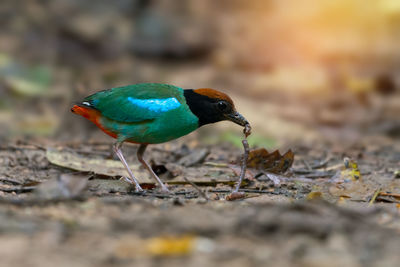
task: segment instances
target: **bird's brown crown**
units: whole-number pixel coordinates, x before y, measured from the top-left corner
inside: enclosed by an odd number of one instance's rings
[[[226,94],[216,90],[209,88],[201,88],[193,90],[193,91],[198,94],[203,95],[208,97],[226,101],[232,105],[233,108],[234,106],[234,104],[231,98]]]

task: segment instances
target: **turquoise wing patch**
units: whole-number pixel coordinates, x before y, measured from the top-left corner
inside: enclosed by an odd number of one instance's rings
[[[128,101],[134,106],[140,107],[142,109],[146,109],[153,112],[158,113],[166,112],[175,109],[180,108],[181,104],[176,98],[170,97],[172,98],[158,99],[139,99],[131,97],[128,97]]]
[[[86,98],[84,101],[89,101],[92,107],[100,111],[103,116],[112,120],[129,123],[146,121],[155,119],[164,113],[180,108],[184,100],[182,89],[175,87],[163,87],[163,85],[156,86],[155,84],[141,84],[141,86],[137,85],[132,86],[115,88],[99,92]]]

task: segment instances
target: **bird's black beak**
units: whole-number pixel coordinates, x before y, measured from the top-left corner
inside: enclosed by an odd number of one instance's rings
[[[247,120],[239,113],[238,112],[234,112],[230,114],[228,114],[227,113],[226,118],[231,121],[239,125],[244,126],[248,124],[249,124]]]

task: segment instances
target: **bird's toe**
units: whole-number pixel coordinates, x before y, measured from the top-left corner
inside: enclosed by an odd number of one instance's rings
[[[168,194],[172,194],[172,193],[166,186],[162,186],[164,187],[161,187],[161,192]]]
[[[144,192],[144,191],[140,186],[136,186],[135,188],[135,192],[142,193],[140,192]]]

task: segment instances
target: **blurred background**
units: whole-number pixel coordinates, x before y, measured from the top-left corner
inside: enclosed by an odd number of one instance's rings
[[[96,0],[35,0],[27,1],[1,0],[0,19],[2,27],[0,34],[0,140],[31,137],[45,140],[70,141],[110,139],[85,120],[70,113],[71,104],[98,90],[142,82],[157,82],[174,84],[183,88],[196,88],[209,87],[228,92],[234,100],[238,109],[253,125],[253,134],[250,139],[251,145],[276,146],[289,142],[312,142],[319,140],[354,142],[365,136],[375,135],[398,139],[400,135],[400,0],[321,0],[317,1],[305,0],[288,1],[276,0],[223,0],[219,1],[205,0],[156,0]],[[221,133],[215,135],[215,129],[206,127],[188,138],[203,136],[210,142],[226,141],[240,144],[241,130],[229,123],[220,123],[217,127]]]

